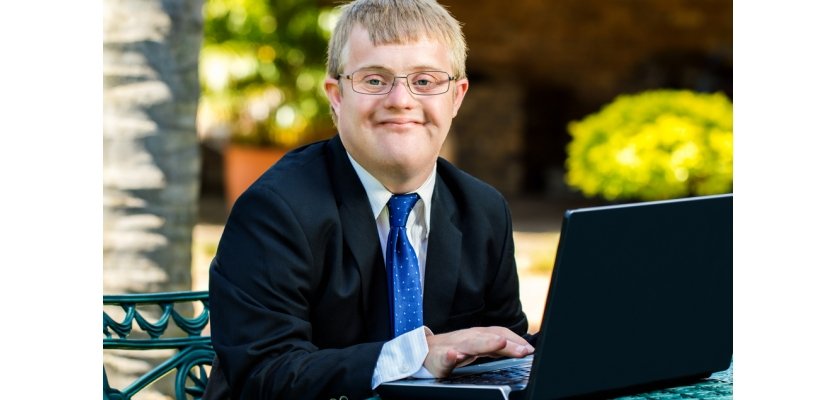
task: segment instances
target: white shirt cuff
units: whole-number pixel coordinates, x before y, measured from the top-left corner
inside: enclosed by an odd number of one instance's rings
[[[424,377],[415,375],[424,373],[429,377],[433,377],[422,367],[428,353],[428,344],[426,339],[427,331],[422,326],[401,335],[385,343],[378,359],[372,378],[372,390],[381,384],[411,376]]]
[[[410,376],[414,378],[424,379],[428,379],[435,378],[435,376],[430,373],[424,366],[421,366],[421,367],[417,372]]]

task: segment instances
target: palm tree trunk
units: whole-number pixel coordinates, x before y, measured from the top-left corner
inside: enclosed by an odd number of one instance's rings
[[[191,289],[191,258],[192,232],[197,216],[200,157],[195,121],[199,95],[198,58],[202,40],[202,0],[104,0],[103,51],[104,90],[103,171],[104,234],[103,253],[104,293],[156,292]],[[148,368],[140,365],[132,373],[129,366],[141,364],[134,360],[107,366],[110,385],[120,389],[133,376]]]
[[[195,123],[197,103],[199,97],[198,58],[202,37],[201,1],[179,0],[105,0],[104,17],[104,293],[116,293],[190,289],[191,241],[196,215],[199,184],[199,148]]]

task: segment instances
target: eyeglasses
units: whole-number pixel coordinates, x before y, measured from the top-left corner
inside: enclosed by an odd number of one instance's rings
[[[404,78],[407,86],[411,92],[416,95],[439,95],[445,93],[449,90],[450,84],[456,78],[443,71],[419,71],[403,76],[397,76],[388,71],[377,69],[360,69],[349,75],[338,75],[337,78],[344,78],[350,80],[352,88],[357,93],[372,95],[385,95],[391,92],[395,84],[396,78]]]

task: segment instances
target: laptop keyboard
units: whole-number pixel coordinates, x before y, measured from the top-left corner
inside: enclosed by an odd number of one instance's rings
[[[473,374],[453,377],[439,380],[440,383],[465,384],[477,384],[500,385],[527,385],[532,363],[527,363],[519,364],[500,369]]]

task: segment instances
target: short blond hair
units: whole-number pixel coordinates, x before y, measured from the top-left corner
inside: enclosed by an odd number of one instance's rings
[[[343,72],[345,51],[349,37],[354,27],[358,25],[367,30],[371,41],[375,46],[383,44],[398,44],[414,42],[424,38],[436,40],[446,45],[449,50],[452,69],[451,74],[458,79],[466,77],[465,69],[467,48],[460,22],[455,19],[446,9],[434,0],[355,0],[340,7],[341,13],[329,43],[327,57],[328,76],[335,78]]]

